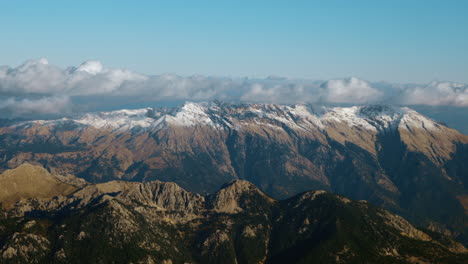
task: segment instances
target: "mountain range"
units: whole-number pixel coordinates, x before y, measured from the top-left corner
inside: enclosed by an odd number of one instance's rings
[[[204,196],[186,191],[174,183],[157,181],[144,182],[111,181],[105,183],[91,184],[72,177],[52,174],[42,167],[25,164],[0,174],[1,187],[12,192],[1,192],[0,201],[10,201],[3,204],[4,208],[0,213],[0,258],[2,263],[286,263],[434,263],[466,263],[468,251],[464,246],[448,237],[429,230],[419,230],[401,217],[363,201],[356,201],[321,190],[304,192],[285,200],[274,200],[248,181],[234,180],[224,185],[215,193]]]
[[[204,195],[214,193],[225,183],[234,180],[247,180],[275,199],[285,199],[309,190],[322,190],[346,196],[354,200],[365,200],[405,217],[413,224],[455,238],[466,245],[468,241],[468,137],[409,108],[383,105],[371,105],[347,107],[327,107],[307,105],[237,104],[211,103],[187,103],[177,108],[149,108],[90,113],[74,118],[10,122],[0,127],[0,169],[5,170],[15,168],[25,163],[40,165],[55,175],[72,175],[94,184],[109,182],[114,180],[145,183],[157,180],[175,182],[186,190]]]

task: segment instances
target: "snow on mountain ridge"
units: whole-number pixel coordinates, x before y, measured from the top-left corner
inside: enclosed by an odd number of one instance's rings
[[[201,104],[189,103],[185,103],[181,108],[174,116],[167,116],[172,118],[168,119],[168,121],[175,125],[186,126],[192,126],[198,123],[215,126],[215,124],[210,118],[206,112],[206,108]]]
[[[188,126],[205,125],[215,127],[219,129],[230,128],[241,129],[242,125],[247,125],[252,122],[260,125],[266,124],[280,128],[284,125],[289,127],[308,130],[312,128],[323,129],[334,122],[344,123],[349,126],[358,127],[375,132],[391,128],[399,127],[407,130],[416,127],[434,130],[439,130],[440,126],[434,121],[423,116],[410,108],[402,107],[374,105],[372,106],[328,107],[323,106],[315,108],[308,105],[284,105],[262,104],[236,105],[221,105],[214,103],[189,103],[177,108],[159,108],[125,109],[107,112],[88,113],[77,119],[62,119],[51,121],[42,121],[38,120],[32,122],[44,124],[53,124],[67,120],[83,125],[91,126],[97,128],[109,128],[113,130],[129,130],[137,127],[150,129],[168,126]]]

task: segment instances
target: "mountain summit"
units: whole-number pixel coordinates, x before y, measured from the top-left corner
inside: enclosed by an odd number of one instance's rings
[[[286,198],[307,190],[320,189],[345,195],[357,200],[368,200],[403,215],[418,224],[455,236],[468,244],[468,214],[468,169],[466,162],[468,155],[468,136],[434,121],[409,108],[383,105],[370,105],[346,107],[325,107],[306,105],[244,104],[212,103],[187,103],[177,108],[150,108],[93,113],[72,119],[26,121],[0,127],[0,168],[6,170],[27,162],[41,164],[54,174],[74,175],[94,183],[101,183],[113,180],[148,182],[153,180],[174,181],[185,189],[203,194],[213,193],[223,184],[232,180],[248,180],[273,197]]]

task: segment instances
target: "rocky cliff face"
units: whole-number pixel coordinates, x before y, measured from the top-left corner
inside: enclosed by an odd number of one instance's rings
[[[355,201],[323,191],[309,191],[282,201],[271,198],[247,181],[236,180],[226,184],[216,193],[205,196],[185,191],[174,183],[152,182],[141,183],[116,181],[100,184],[87,184],[69,193],[66,189],[54,197],[26,198],[18,199],[10,209],[2,211],[0,215],[0,259],[2,263],[285,263],[301,263],[315,261],[322,263],[418,263],[427,262],[450,263],[466,263],[468,255],[464,247],[450,238],[430,231],[417,229],[401,217],[362,201]],[[55,182],[48,181],[50,175],[42,174],[36,177],[45,181],[44,185],[55,186]],[[27,165],[32,172],[41,169]]]
[[[172,181],[189,190],[203,194],[215,192],[220,185],[235,179],[248,180],[273,197],[285,198],[310,189],[321,189],[345,195],[357,200],[364,199],[383,206],[407,217],[416,223],[449,232],[468,243],[467,200],[468,168],[465,161],[468,156],[468,137],[423,116],[408,108],[385,106],[326,107],[270,105],[257,104],[247,105],[230,105],[218,103],[195,104],[188,103],[181,107],[172,109],[140,109],[88,114],[80,118],[42,121],[31,121],[13,124],[0,128],[0,166],[4,169],[13,168],[25,162],[42,165],[55,174],[75,175],[95,184],[115,180],[146,182],[155,180]]]

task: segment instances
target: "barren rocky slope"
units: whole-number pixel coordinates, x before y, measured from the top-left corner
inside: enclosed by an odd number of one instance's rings
[[[188,190],[204,194],[216,191],[223,183],[235,179],[249,180],[273,197],[286,198],[306,190],[321,189],[345,195],[357,200],[365,199],[403,215],[414,222],[454,236],[468,244],[468,165],[468,137],[404,107],[383,106],[325,107],[252,104],[248,105],[233,105],[218,103],[188,103],[178,108],[140,109],[86,114],[79,118],[11,123],[0,128],[0,167],[5,170],[27,162],[41,165],[55,174],[74,175],[95,183],[117,180],[145,182],[154,180],[173,181]]]
[[[286,200],[279,201],[271,198],[247,181],[237,180],[226,184],[216,193],[205,196],[185,191],[176,184],[154,181],[145,183],[114,181],[98,184],[87,184],[70,193],[68,188],[61,189],[62,193],[53,197],[17,198],[28,192],[27,182],[23,183],[24,187],[18,194],[16,201],[10,209],[0,211],[0,262],[5,263],[286,263],[425,263],[465,263],[468,259],[467,251],[462,245],[447,237],[430,231],[417,229],[404,219],[385,210],[376,207],[364,201],[355,201],[323,191],[304,192]],[[58,182],[50,181],[51,174],[39,173],[32,185],[43,180],[44,186],[54,187]],[[42,171],[37,167],[26,165],[9,172],[18,174]],[[64,185],[72,186],[70,181],[60,181]]]

